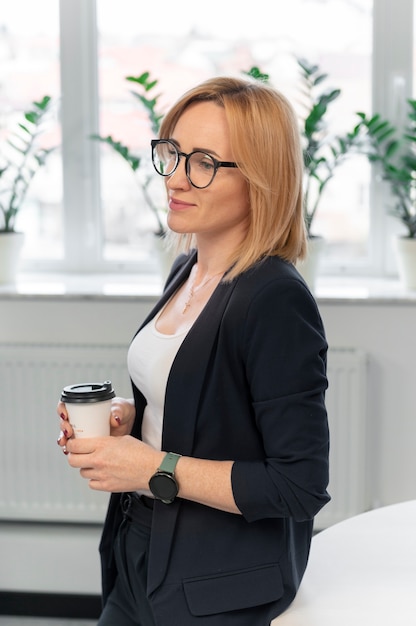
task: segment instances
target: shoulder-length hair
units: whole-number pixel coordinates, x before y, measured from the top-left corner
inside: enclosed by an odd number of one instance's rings
[[[185,93],[163,118],[160,129],[160,137],[167,140],[171,137],[177,122],[185,110],[193,103],[211,101],[224,108],[230,131],[231,148],[234,159],[247,182],[250,208],[250,218],[247,236],[229,260],[232,267],[226,278],[231,279],[249,268],[267,255],[278,256],[292,263],[305,256],[307,244],[302,205],[302,191],[303,159],[297,118],[289,101],[278,91],[261,82],[229,77],[217,77],[208,80]],[[192,234],[182,236],[182,249],[189,250],[195,243]]]

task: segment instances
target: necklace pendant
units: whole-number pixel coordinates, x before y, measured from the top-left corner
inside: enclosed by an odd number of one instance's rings
[[[192,298],[193,298],[194,292],[193,285],[192,285],[189,291],[189,293],[186,302],[185,301],[184,307],[182,311],[182,314],[185,314],[190,307]]]

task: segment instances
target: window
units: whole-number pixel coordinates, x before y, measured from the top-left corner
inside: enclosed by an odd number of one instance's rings
[[[220,0],[212,0],[209,11],[196,16],[191,2],[182,0],[179,20],[172,24],[178,14],[177,8],[166,9],[153,21],[150,10],[132,0],[121,0],[119,11],[115,17],[112,0],[101,0],[97,5],[97,19],[99,35],[99,56],[101,135],[109,135],[132,148],[145,159],[149,153],[150,128],[143,111],[129,94],[130,85],[124,80],[126,76],[137,76],[146,70],[159,81],[162,104],[166,107],[187,88],[216,73],[240,74],[255,65],[269,74],[272,83],[286,93],[302,116],[301,79],[295,56],[303,57],[320,65],[322,72],[328,72],[327,89],[340,87],[343,95],[329,107],[329,125],[334,134],[348,132],[357,121],[355,111],[371,108],[372,0],[355,3],[344,0],[329,3],[321,0],[297,0],[274,7],[279,19],[268,20],[261,18],[269,13],[269,0],[256,1],[256,17],[254,23],[252,10],[239,9],[238,19],[232,5],[226,5]],[[314,231],[326,237],[328,263],[339,265],[363,264],[368,260],[370,167],[364,157],[348,159],[339,169],[327,189],[316,217]],[[103,215],[106,223],[104,253],[120,259],[129,251],[133,258],[152,246],[149,230],[154,227],[145,203],[126,164],[110,148],[101,150]]]
[[[16,229],[24,229],[26,234],[25,258],[31,261],[38,258],[53,260],[63,258],[63,245],[62,232],[63,220],[62,185],[61,138],[58,120],[60,89],[59,40],[59,5],[53,0],[41,0],[35,3],[19,0],[9,3],[4,3],[0,15],[0,158],[8,148],[7,141],[18,124],[23,121],[23,112],[29,109],[33,100],[39,101],[45,95],[51,96],[55,102],[55,115],[50,118],[47,132],[41,136],[42,147],[47,148],[58,147],[50,154],[45,167],[41,169],[34,179],[23,208],[18,215]],[[16,153],[9,150],[14,158]]]
[[[132,95],[126,77],[148,71],[158,80],[162,113],[186,88],[217,72],[239,74],[255,64],[270,75],[271,83],[287,95],[301,114],[300,77],[294,56],[305,57],[329,75],[325,85],[342,89],[342,95],[331,105],[328,116],[331,132],[341,133],[353,127],[356,111],[378,111],[394,121],[393,83],[399,74],[406,93],[411,94],[412,48],[412,0],[403,0],[392,7],[390,0],[293,0],[290,4],[280,0],[273,5],[273,18],[269,20],[270,0],[257,0],[254,6],[240,5],[237,13],[232,4],[212,0],[207,11],[197,11],[191,0],[183,0],[155,11],[152,4],[128,0],[118,0],[116,10],[112,0],[59,0],[39,0],[35,7],[27,0],[17,0],[1,14],[0,49],[0,109],[3,123],[7,110],[20,111],[43,92],[62,98],[61,117],[63,174],[61,182],[61,151],[56,151],[35,186],[20,217],[28,236],[26,250],[27,268],[79,271],[155,271],[152,234],[156,225],[130,169],[112,149],[90,138],[93,134],[111,135],[148,159],[151,133],[144,113]],[[340,166],[323,196],[313,229],[328,239],[325,272],[391,272],[389,223],[378,186],[364,157],[350,158]],[[151,195],[163,206],[165,192],[156,179]],[[16,56],[6,67],[2,60],[7,57],[11,32]],[[55,124],[53,139],[59,139],[60,128]],[[38,58],[36,81],[26,79],[36,75],[33,65]],[[16,19],[24,13],[25,21]]]

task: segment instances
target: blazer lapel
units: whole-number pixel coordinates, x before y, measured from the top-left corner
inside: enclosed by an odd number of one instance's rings
[[[219,284],[209,301],[192,327],[182,344],[173,363],[167,384],[165,404],[162,446],[164,450],[186,454],[192,454],[194,433],[197,420],[199,402],[210,360],[210,354],[214,347],[222,316],[234,287],[233,284]]]
[[[234,287],[235,281],[230,284],[219,284],[210,300],[192,327],[178,352],[172,367],[167,385],[162,442],[162,449],[168,452],[174,452],[190,456],[192,452],[200,398],[207,372],[211,351],[213,350],[221,319]],[[169,505],[156,501],[153,517],[148,575],[148,594],[152,592],[162,583],[166,573],[177,517],[180,507],[180,499]]]

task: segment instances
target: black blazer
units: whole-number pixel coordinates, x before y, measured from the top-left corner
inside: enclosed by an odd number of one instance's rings
[[[219,285],[185,339],[174,361],[167,384],[162,441],[162,449],[198,458],[235,461],[232,472],[233,494],[242,515],[231,514],[178,498],[171,506],[155,501],[149,558],[148,592],[159,626],[182,626],[187,622],[180,617],[184,601],[193,615],[200,616],[219,614],[236,615],[238,625],[267,624],[287,607],[294,597],[307,564],[314,516],[329,499],[327,492],[329,439],[324,397],[326,386],[326,343],[322,322],[313,297],[293,266],[276,257],[268,257],[230,283]],[[116,572],[112,554],[112,545],[120,520],[119,494],[112,494],[100,548],[102,554],[104,602],[113,585]],[[196,252],[176,263],[163,296],[142,326],[155,315],[187,277],[196,259]],[[136,418],[132,434],[139,438],[145,399],[133,384]],[[224,624],[220,616],[215,624]]]

